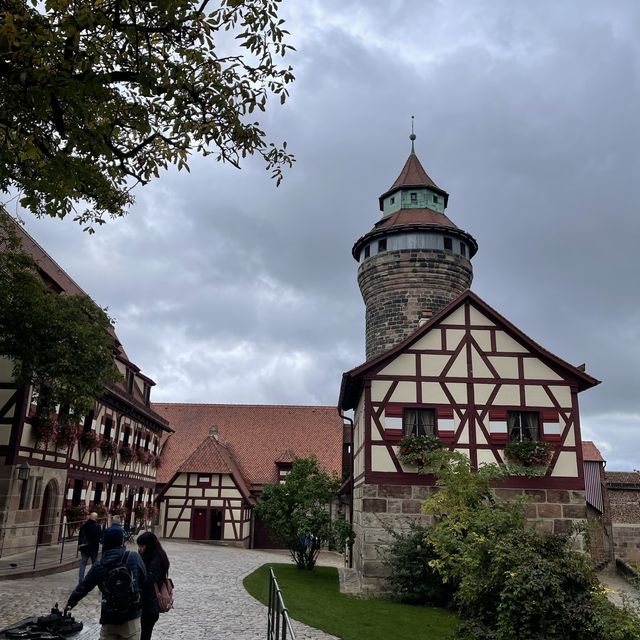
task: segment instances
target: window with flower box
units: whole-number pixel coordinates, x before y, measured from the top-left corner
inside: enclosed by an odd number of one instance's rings
[[[532,441],[541,439],[539,413],[531,411],[507,411],[507,430],[509,442],[530,440]]]
[[[436,436],[436,430],[435,409],[405,409],[403,413],[403,434],[406,436]]]

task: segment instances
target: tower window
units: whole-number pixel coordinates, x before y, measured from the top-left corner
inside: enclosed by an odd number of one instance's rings
[[[390,204],[392,204],[393,205],[395,201],[395,197],[391,197],[390,200]]]
[[[410,199],[411,203],[417,203],[417,194],[416,192],[412,192],[410,195]]]
[[[367,245],[364,250],[364,259],[369,258],[370,254],[370,245]]]
[[[433,195],[433,201],[434,203],[438,203],[439,201],[439,199],[437,195]]]
[[[387,249],[387,240],[385,239],[383,239],[378,241],[378,252],[386,251]]]
[[[460,253],[462,256],[466,256],[466,248],[465,244],[461,242],[460,245]]]
[[[447,250],[452,250],[453,246],[452,243],[452,239],[448,237],[444,237],[444,249]]]

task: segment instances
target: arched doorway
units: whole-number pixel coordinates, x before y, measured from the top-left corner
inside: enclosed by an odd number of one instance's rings
[[[38,544],[50,544],[53,540],[55,534],[56,524],[56,510],[58,499],[58,485],[55,479],[51,479],[45,487],[43,494],[38,533]]]

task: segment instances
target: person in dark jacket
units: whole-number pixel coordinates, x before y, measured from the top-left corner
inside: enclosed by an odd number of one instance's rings
[[[103,533],[103,551],[101,559],[94,564],[85,578],[70,595],[65,610],[71,609],[97,585],[102,594],[100,623],[102,627],[99,640],[140,640],[140,619],[142,608],[142,594],[144,590],[146,579],[146,571],[143,560],[138,553],[127,551],[124,547],[124,532],[120,529],[108,529]],[[105,588],[105,584],[110,578],[110,574],[120,566],[126,567],[133,579],[132,592],[130,599],[130,605],[124,610],[114,614],[110,609],[110,604]]]
[[[167,576],[170,564],[167,555],[156,536],[150,532],[144,532],[137,538],[138,550],[144,562],[147,571],[145,585],[142,597],[141,634],[141,640],[151,640],[153,628],[159,617],[159,606],[155,586],[160,586]]]
[[[79,529],[78,547],[81,554],[81,561],[79,569],[79,583],[83,581],[86,569],[89,559],[91,559],[92,566],[96,563],[102,534],[100,526],[97,521],[99,515],[93,511]]]

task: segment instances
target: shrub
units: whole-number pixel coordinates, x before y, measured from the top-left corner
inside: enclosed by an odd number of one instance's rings
[[[405,436],[399,443],[399,457],[402,463],[412,466],[423,468],[428,465],[431,453],[443,448],[442,442],[436,436]]]
[[[385,561],[392,572],[387,579],[387,585],[396,599],[409,604],[442,606],[450,603],[454,590],[454,583],[444,583],[440,574],[429,565],[436,557],[436,552],[427,538],[430,528],[411,521],[408,530],[400,532],[390,531],[393,541],[385,552]]]

